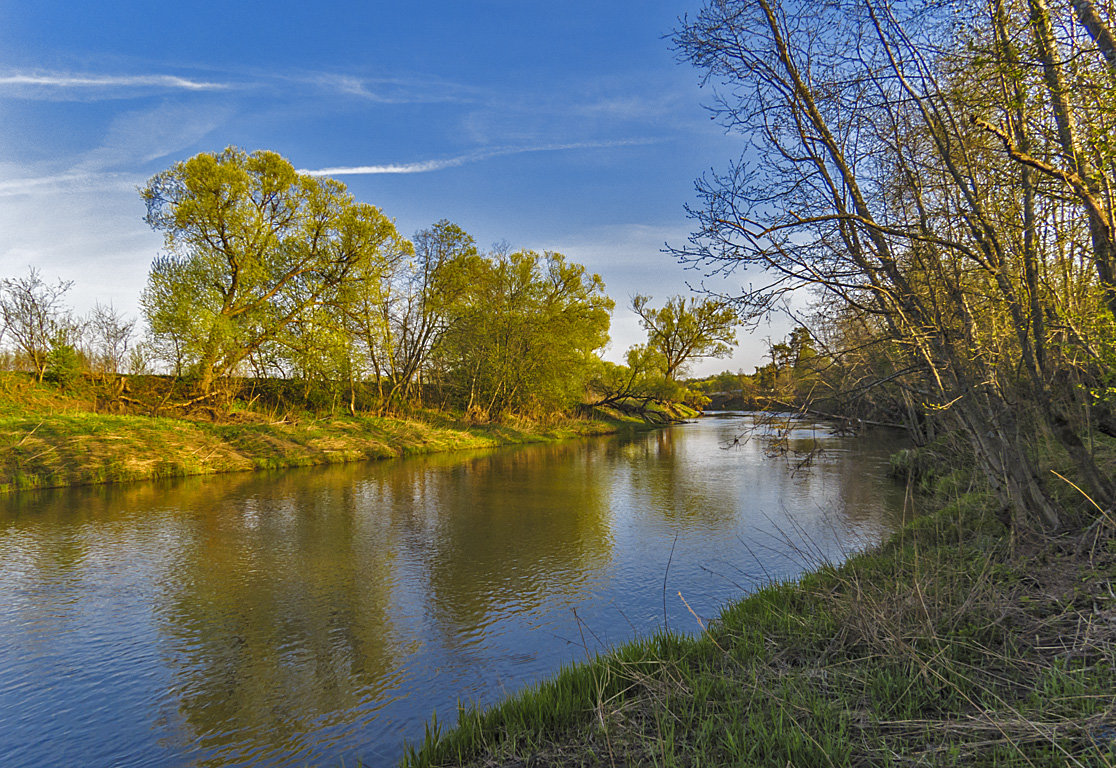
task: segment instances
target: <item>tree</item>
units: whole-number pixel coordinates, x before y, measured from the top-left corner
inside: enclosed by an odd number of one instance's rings
[[[646,345],[634,345],[626,351],[625,364],[620,365],[602,360],[597,361],[589,382],[589,387],[593,397],[590,406],[619,406],[635,400],[643,410],[652,402],[683,399],[687,389],[677,382],[666,378],[664,374],[665,363],[661,352]]]
[[[728,356],[736,343],[737,312],[730,306],[716,299],[692,297],[688,300],[680,295],[670,298],[660,310],[649,307],[650,297],[637,294],[632,300],[632,309],[641,319],[641,323],[648,334],[647,346],[661,353],[664,363],[664,376],[672,382],[686,370],[687,364],[699,358]]]
[[[123,316],[111,305],[96,303],[86,322],[87,333],[91,348],[91,355],[93,366],[102,373],[114,374],[119,372],[126,358],[136,321]]]
[[[259,151],[249,154],[232,147],[219,154],[202,153],[153,177],[141,192],[147,205],[147,223],[164,234],[165,252],[154,261],[141,302],[152,333],[163,347],[178,350],[186,364],[197,374],[199,390],[208,393],[217,377],[229,374],[250,356],[276,341],[281,332],[312,308],[330,305],[341,299],[342,289],[361,269],[372,269],[401,244],[393,223],[373,206],[356,203],[340,182],[297,173],[290,163],[273,152]]]
[[[966,437],[985,476],[1020,525],[1058,527],[1061,518],[1038,468],[1047,434],[1075,462],[1083,487],[1103,506],[1116,498],[1113,481],[1098,470],[1091,448],[1081,439],[1091,417],[1085,396],[1102,379],[1112,343],[1112,214],[1096,191],[1112,187],[1099,169],[1112,167],[1115,127],[1110,107],[1113,89],[1096,51],[1083,48],[1068,6],[1057,23],[1044,0],[992,0],[987,6],[862,0],[833,5],[771,0],[714,0],[674,38],[683,56],[725,87],[715,108],[729,129],[749,136],[749,152],[728,171],[699,180],[700,206],[690,210],[698,226],[680,258],[725,272],[748,266],[764,270],[770,279],[736,297],[745,314],[767,312],[785,293],[805,289],[865,321],[882,353],[880,375],[902,389],[924,413],[948,421]]]
[[[414,383],[447,329],[448,317],[454,305],[467,290],[463,281],[453,279],[455,265],[477,255],[475,241],[460,227],[446,220],[440,220],[430,228],[419,232],[413,238],[414,252],[385,297],[386,354],[392,387],[389,399],[408,399],[414,396]]]
[[[1,337],[5,335],[9,336],[30,365],[40,383],[47,369],[50,353],[55,346],[72,345],[76,342],[79,329],[63,299],[72,286],[72,282],[60,280],[53,284],[46,282],[35,268],[29,268],[28,276],[20,278],[5,278],[0,281],[0,318],[3,322]]]
[[[542,410],[568,407],[583,397],[594,351],[605,345],[613,302],[605,295],[601,277],[588,274],[583,266],[568,262],[561,253],[522,251],[472,256],[457,260],[445,279],[462,288],[458,299],[449,307],[444,338],[437,354],[443,383],[460,406],[479,417],[495,417],[508,410]]]

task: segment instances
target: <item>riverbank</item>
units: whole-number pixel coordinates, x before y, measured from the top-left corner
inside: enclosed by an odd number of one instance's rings
[[[444,733],[433,723],[423,744],[410,748],[406,766],[677,766],[1012,765],[1047,766],[1116,764],[1116,527],[1109,516],[1071,536],[1023,541],[1013,538],[993,511],[994,503],[959,470],[934,479],[932,494],[918,503],[933,511],[915,519],[883,546],[836,566],[824,566],[797,582],[769,586],[728,607],[713,624],[694,636],[659,634],[571,668],[489,710],[461,710],[457,725]]]
[[[428,410],[416,410],[404,416],[322,415],[309,412],[234,406],[216,419],[211,408],[193,415],[145,415],[135,411],[156,411],[157,399],[148,405],[133,398],[120,399],[117,390],[95,384],[66,391],[21,374],[0,373],[0,493],[24,489],[138,481],[160,478],[359,461],[425,453],[482,448],[522,443],[553,441],[612,433],[636,424],[608,418],[553,418],[546,422],[515,420],[473,425],[456,415]]]

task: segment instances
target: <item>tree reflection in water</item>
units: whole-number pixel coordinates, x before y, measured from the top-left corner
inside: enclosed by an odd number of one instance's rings
[[[695,611],[706,617],[738,593],[743,573],[756,566],[775,576],[801,571],[804,553],[832,554],[888,531],[899,506],[881,475],[887,445],[830,436],[810,425],[795,440],[821,440],[826,450],[799,472],[789,460],[772,459],[755,439],[732,451],[721,450],[743,424],[737,416],[620,438],[317,469],[22,494],[0,501],[0,580],[9,599],[0,608],[0,694],[0,763],[192,765],[385,763],[398,757],[403,737],[418,738],[432,710],[451,720],[458,699],[488,702],[585,654],[580,640],[617,642],[669,623],[676,628],[697,625],[677,598],[663,615],[663,575],[674,542],[667,595],[682,591]]]

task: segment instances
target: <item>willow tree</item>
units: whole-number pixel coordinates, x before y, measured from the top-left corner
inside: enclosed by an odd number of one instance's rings
[[[217,378],[231,373],[250,356],[276,340],[282,332],[311,309],[340,301],[348,281],[371,270],[400,244],[394,224],[375,207],[355,202],[341,182],[298,173],[289,162],[274,152],[260,151],[249,154],[232,147],[218,154],[201,153],[153,177],[142,191],[147,207],[146,222],[164,234],[164,253],[154,260],[141,303],[152,333],[162,346],[174,348],[197,377],[199,390],[208,394]]]
[[[603,279],[556,252],[519,251],[458,259],[445,277],[447,284],[457,285],[456,300],[446,308],[446,327],[437,354],[443,383],[457,404],[480,417],[495,417],[506,411],[549,410],[570,407],[584,396],[595,351],[607,344],[612,300],[605,295]]]

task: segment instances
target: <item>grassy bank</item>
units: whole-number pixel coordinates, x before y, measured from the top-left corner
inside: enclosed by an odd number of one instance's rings
[[[112,389],[90,383],[65,391],[20,374],[0,373],[0,493],[21,489],[142,480],[155,478],[357,461],[423,453],[565,439],[616,431],[617,423],[604,420],[555,418],[543,423],[522,420],[480,425],[469,424],[447,413],[416,410],[405,417],[362,415],[326,415],[278,409],[255,409],[235,403],[216,419],[211,408],[195,415],[155,416],[126,411],[156,411],[157,402],[114,399]]]
[[[725,610],[718,620],[697,636],[657,635],[576,666],[494,708],[460,711],[457,727],[441,734],[435,724],[404,761],[407,766],[913,766],[1113,766],[1116,760],[1116,523],[1108,517],[1069,537],[1015,540],[996,516],[991,497],[972,488],[961,472],[938,478],[934,512],[916,519],[885,545],[837,567],[826,566],[795,583],[771,585]]]

